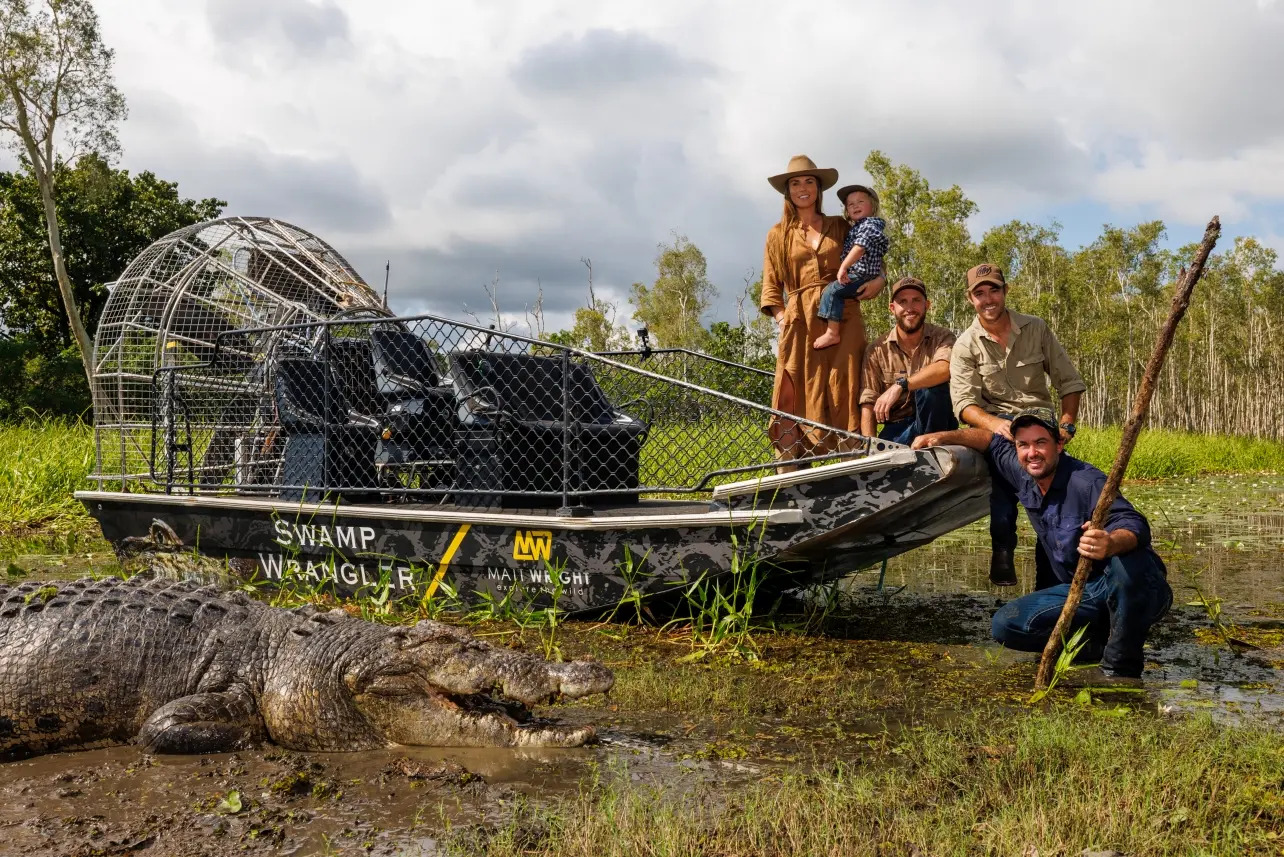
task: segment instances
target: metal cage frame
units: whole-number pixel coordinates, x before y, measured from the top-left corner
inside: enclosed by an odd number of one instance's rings
[[[233,343],[226,335],[229,331],[271,327],[295,321],[327,319],[346,312],[385,313],[378,296],[339,253],[315,235],[283,221],[267,217],[230,217],[191,225],[160,238],[137,256],[111,287],[95,336],[92,389],[95,418],[95,469],[90,478],[102,485],[115,484],[125,490],[151,490],[153,447],[154,380],[159,369],[209,362],[216,346],[250,363],[268,360],[278,344],[274,338],[248,335]]]

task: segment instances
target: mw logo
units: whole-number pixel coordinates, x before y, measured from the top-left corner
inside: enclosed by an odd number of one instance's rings
[[[514,560],[529,560],[534,561],[550,559],[552,542],[552,532],[545,530],[516,531],[513,553]]]

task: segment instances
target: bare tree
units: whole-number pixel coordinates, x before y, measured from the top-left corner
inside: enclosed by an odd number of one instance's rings
[[[490,304],[491,320],[489,324],[490,329],[503,333],[508,333],[517,326],[518,322],[505,319],[500,307],[499,298],[499,291],[501,280],[500,272],[497,268],[491,282],[482,286],[484,292]],[[473,319],[476,324],[480,326],[488,323],[465,304],[464,313]]]
[[[0,0],[0,129],[9,132],[11,147],[27,158],[39,186],[57,284],[88,377],[92,382],[92,345],[78,310],[65,263],[55,203],[54,171],[59,160],[69,162],[90,151],[108,157],[120,151],[114,125],[126,116],[125,100],[112,80],[113,52],[101,42],[97,14],[88,0]]]
[[[538,339],[545,339],[545,321],[543,307],[542,281],[537,276],[537,292],[534,302],[526,306],[526,322],[530,337]]]

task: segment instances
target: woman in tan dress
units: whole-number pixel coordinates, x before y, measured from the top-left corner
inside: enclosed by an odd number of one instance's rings
[[[822,287],[837,279],[844,237],[849,226],[843,218],[822,214],[822,193],[838,181],[836,169],[819,169],[811,159],[801,154],[791,159],[787,171],[767,180],[784,198],[782,219],[768,231],[764,256],[761,310],[775,319],[779,330],[779,347],[772,407],[819,423],[858,433],[860,429],[859,397],[866,339],[859,301],[847,301],[840,341],[835,347],[817,350],[811,344],[825,330],[826,322],[817,316]],[[817,430],[803,428],[792,421],[775,419],[769,431],[781,460],[833,451]],[[869,300],[886,286],[884,276],[870,282],[859,300]]]

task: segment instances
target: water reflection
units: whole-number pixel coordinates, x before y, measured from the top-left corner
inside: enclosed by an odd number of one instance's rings
[[[1213,629],[1208,610],[1201,601],[1222,609],[1222,621],[1260,631],[1254,639],[1274,643],[1272,631],[1284,626],[1284,476],[1253,475],[1126,484],[1124,493],[1150,521],[1156,547],[1167,564],[1175,596],[1174,609],[1152,635],[1146,679],[1158,689],[1156,704],[1161,712],[1205,709],[1228,719],[1262,719],[1284,723],[1284,682],[1275,664],[1284,662],[1284,648],[1236,653],[1227,647],[1197,640],[1196,631]],[[1019,585],[1002,591],[988,584],[989,542],[985,521],[958,531],[926,547],[891,560],[884,577],[885,597],[922,599],[943,606],[962,601],[993,605],[1030,591],[1034,578],[1034,538],[1027,522],[1021,523],[1017,561]],[[878,570],[854,576],[847,584],[852,592],[869,591]],[[974,640],[985,639],[983,620],[972,628]]]

